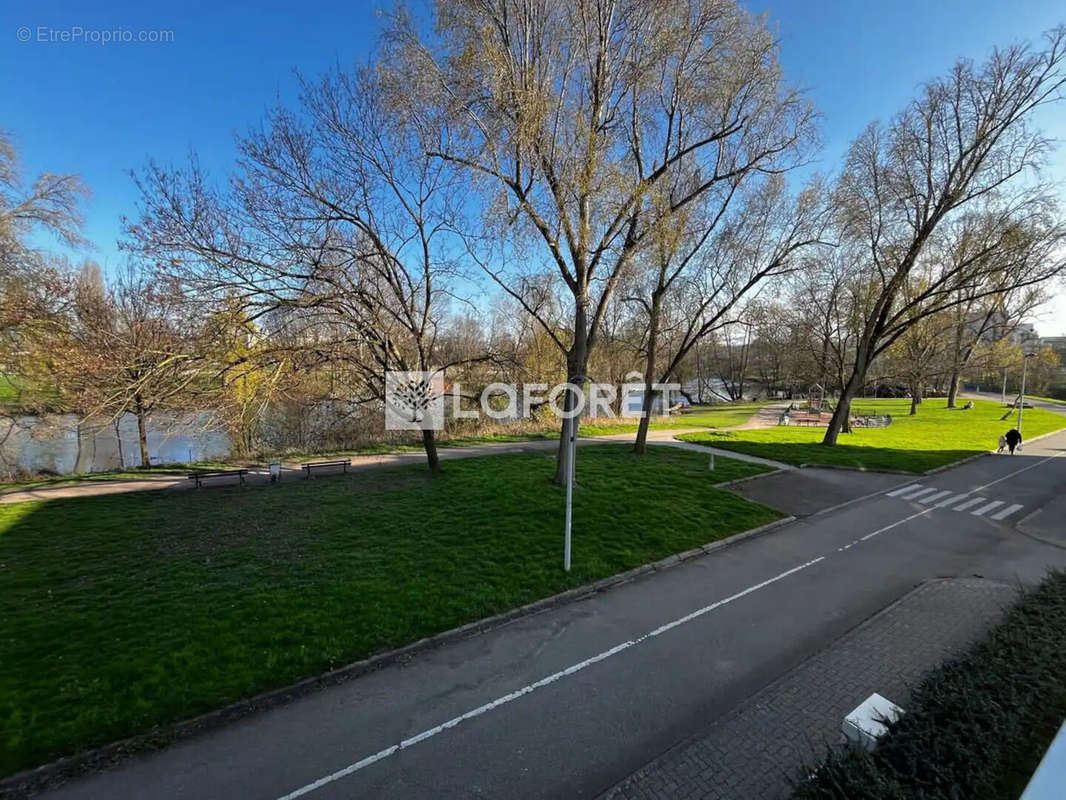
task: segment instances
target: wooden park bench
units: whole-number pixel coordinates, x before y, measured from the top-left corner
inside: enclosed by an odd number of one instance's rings
[[[248,473],[248,469],[240,469],[199,470],[191,473],[186,477],[195,481],[196,488],[200,488],[203,480],[211,478],[238,476],[243,487],[244,483],[244,476]]]
[[[345,474],[351,463],[350,459],[334,460],[301,463],[301,468],[305,470],[306,478],[310,478],[312,469],[327,467],[342,467]]]

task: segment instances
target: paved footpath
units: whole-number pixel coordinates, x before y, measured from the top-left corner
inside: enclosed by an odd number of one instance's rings
[[[1066,567],[1066,547],[1016,528],[1066,492],[1066,432],[1029,444],[1019,456],[987,456],[880,494],[804,518],[774,531],[592,596],[453,643],[153,753],[125,761],[113,769],[69,783],[47,795],[54,798],[286,798],[595,798],[680,744],[704,738],[754,695],[791,673],[877,613],[931,579],[978,576],[999,584],[1035,581],[1051,566]],[[925,650],[922,628],[930,614],[911,615],[905,602],[893,634],[912,652]],[[943,605],[936,620],[954,619],[961,626],[994,618],[990,605],[961,610],[941,596],[922,595],[932,606]],[[855,681],[853,705],[892,678],[890,673]],[[575,521],[574,558],[581,560],[581,519]],[[889,668],[905,675],[907,658]],[[778,485],[782,497],[790,491],[787,481]],[[995,501],[994,512],[975,513]]]
[[[185,473],[124,480],[109,481],[101,480],[54,486],[45,485],[30,489],[0,492],[0,505],[35,500],[62,499],[164,489],[190,489],[195,487]],[[439,447],[438,454],[442,461],[513,453],[555,451],[559,442],[550,438],[516,442],[496,442],[456,447]],[[795,469],[790,465],[759,457],[674,440],[673,436],[708,430],[704,428],[653,431],[648,442],[708,453],[713,450],[716,455],[768,466],[778,469]],[[425,463],[425,454],[421,451],[365,455],[339,455],[352,461],[348,471],[354,472],[385,467]],[[602,443],[633,442],[634,433],[626,433],[600,437],[581,437],[580,446]],[[269,483],[269,473],[266,467],[250,467],[245,483],[260,487]],[[304,472],[297,462],[282,462],[282,481],[304,480]],[[205,489],[235,483],[237,478],[223,478],[204,483]],[[329,477],[317,473],[315,477]]]

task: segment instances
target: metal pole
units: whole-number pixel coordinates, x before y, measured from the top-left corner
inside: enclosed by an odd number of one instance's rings
[[[1004,366],[1003,371],[1002,387],[1001,394],[1001,401],[1005,406],[1006,386],[1006,369]]]
[[[1024,404],[1025,390],[1027,367],[1027,363],[1030,356],[1026,354],[1023,358],[1023,372],[1021,386],[1021,391],[1019,400],[1017,424],[1016,427],[1020,435],[1022,428],[1022,420]]]
[[[572,500],[574,473],[575,447],[575,417],[570,417],[567,428],[568,432],[567,451],[566,501],[565,522],[564,570],[569,572],[571,567],[571,536],[572,514]]]

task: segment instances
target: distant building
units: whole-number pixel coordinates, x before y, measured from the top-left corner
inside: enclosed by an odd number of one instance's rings
[[[1049,347],[1057,353],[1064,364],[1066,364],[1066,336],[1057,336],[1053,337],[1046,337],[1040,338],[1039,343],[1040,347]]]
[[[1033,324],[1029,323],[1019,323],[1010,335],[1010,342],[1024,349],[1028,346],[1039,346],[1041,342]]]

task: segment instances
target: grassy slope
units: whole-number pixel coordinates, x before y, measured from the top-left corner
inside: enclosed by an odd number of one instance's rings
[[[767,403],[733,403],[708,406],[693,406],[688,412],[664,418],[655,418],[648,425],[653,429],[675,429],[705,427],[710,428],[723,428],[736,426],[744,423]],[[612,423],[594,424],[582,423],[580,435],[593,436],[632,432],[638,429],[638,420],[622,420]]]
[[[836,447],[825,447],[820,444],[825,428],[782,427],[714,433],[687,434],[680,438],[795,464],[824,464],[875,469],[898,469],[919,472],[947,464],[977,453],[995,449],[998,437],[1013,425],[1016,417],[999,421],[1006,410],[997,402],[977,400],[972,410],[947,409],[943,399],[930,399],[921,405],[916,416],[908,417],[909,399],[856,401],[854,411],[858,414],[893,414],[893,424],[883,429],[858,429],[850,434],[842,434]],[[1028,409],[1023,414],[1023,433],[1028,438],[1066,427],[1066,417],[1043,409]]]
[[[445,463],[443,477],[430,481],[421,467],[405,467],[269,487],[150,492],[0,506],[0,775],[208,710],[262,691],[773,520],[778,513],[712,487],[712,483],[757,473],[761,467],[721,458],[712,474],[701,455],[660,447],[639,459],[624,445],[581,446],[575,495],[574,570],[561,571],[563,492],[549,483],[554,464],[547,454],[500,455]]]

